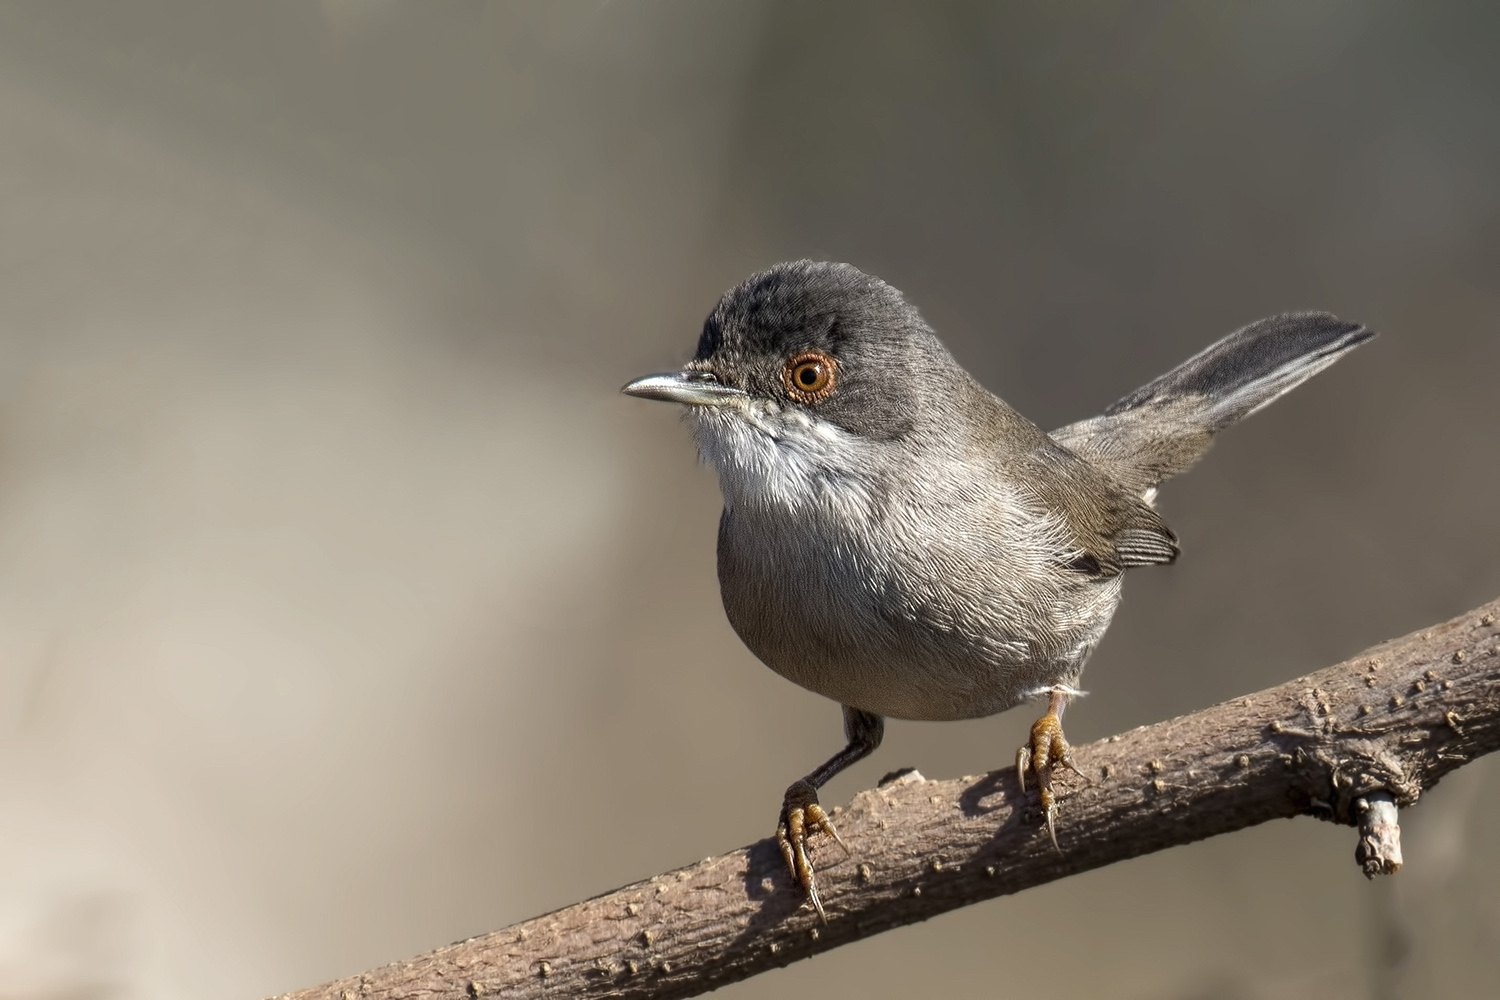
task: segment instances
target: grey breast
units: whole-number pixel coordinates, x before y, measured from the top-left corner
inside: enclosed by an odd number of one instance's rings
[[[1070,544],[1064,525],[1008,487],[1004,475],[963,464],[944,463],[928,449],[919,456],[923,472],[893,469],[894,490],[870,487],[850,500],[858,484],[842,483],[826,502],[789,506],[764,496],[727,506],[720,525],[718,555],[721,590],[729,620],[748,647],[772,669],[807,689],[869,712],[904,719],[945,720],[986,716],[1012,707],[1051,684],[1071,682],[1107,625],[1119,596],[1119,578],[1098,581],[1068,570],[1059,562]],[[948,472],[934,477],[935,462]]]

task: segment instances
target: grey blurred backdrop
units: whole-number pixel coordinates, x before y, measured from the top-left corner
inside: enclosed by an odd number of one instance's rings
[[[617,396],[626,378],[681,362],[718,293],[754,269],[798,255],[850,260],[903,288],[983,382],[1048,427],[1087,415],[1241,323],[1286,308],[1331,308],[1384,336],[1232,433],[1160,502],[1184,543],[1177,566],[1137,573],[1068,725],[1079,743],[1281,681],[1499,594],[1495,389],[1500,363],[1500,16],[1493,5],[1334,2],[1020,5],[590,0],[507,4],[304,1],[5,4],[0,15],[0,996],[254,998],[395,960],[768,835],[783,787],[840,745],[839,710],[761,668],[724,622],[713,576],[717,488],[670,409]],[[1280,823],[1082,876],[871,940],[723,991],[726,996],[1405,997],[1484,994],[1500,977],[1500,772],[1492,760],[1464,769],[1406,816],[1407,870],[1389,884],[1367,884],[1352,861],[1353,833],[1311,820]],[[948,777],[1007,764],[1033,712],[962,724],[892,724],[882,751],[829,788],[837,803],[901,764]]]

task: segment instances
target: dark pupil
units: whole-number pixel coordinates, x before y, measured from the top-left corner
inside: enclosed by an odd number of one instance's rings
[[[798,377],[800,382],[805,386],[812,386],[818,380],[819,374],[819,368],[815,365],[809,365],[803,367]]]

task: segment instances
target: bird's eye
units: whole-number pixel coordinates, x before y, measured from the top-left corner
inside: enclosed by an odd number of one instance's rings
[[[783,369],[783,383],[788,396],[799,402],[810,404],[820,401],[833,391],[835,380],[835,363],[833,357],[818,351],[809,351],[795,355],[787,361]]]

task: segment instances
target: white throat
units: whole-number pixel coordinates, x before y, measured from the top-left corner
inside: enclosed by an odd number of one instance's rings
[[[837,507],[863,521],[869,520],[873,480],[872,461],[875,445],[838,426],[800,408],[783,406],[775,401],[749,398],[719,407],[690,407],[687,416],[695,431],[701,457],[717,471],[726,508],[751,510],[773,508],[788,512],[807,512],[811,509]]]

